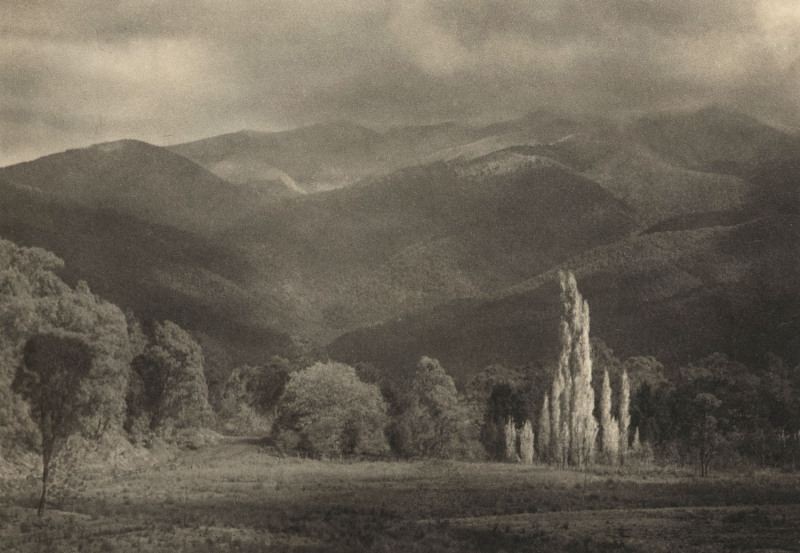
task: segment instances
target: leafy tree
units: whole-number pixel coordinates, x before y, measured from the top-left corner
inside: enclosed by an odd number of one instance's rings
[[[514,389],[521,389],[525,384],[526,376],[522,371],[504,366],[499,364],[493,364],[485,368],[478,373],[467,383],[465,392],[469,400],[481,404],[487,401],[497,386],[504,385]]]
[[[278,415],[274,429],[276,441],[286,447],[294,447],[313,456],[326,456],[344,454],[382,454],[388,450],[384,429],[387,423],[386,405],[377,386],[362,382],[358,377],[354,368],[340,363],[319,363],[291,375],[278,404]]]
[[[504,434],[506,423],[509,417],[517,421],[530,420],[533,409],[532,393],[533,385],[530,375],[518,370],[505,368],[501,365],[491,365],[473,377],[467,385],[466,395],[484,415],[480,431],[480,440],[490,457],[497,460],[507,459]]]
[[[166,321],[162,324],[156,324],[152,341],[148,344],[143,354],[134,360],[134,369],[141,379],[143,392],[140,398],[144,410],[150,417],[150,428],[166,434],[173,429],[204,426],[210,422],[212,413],[208,401],[208,391],[203,371],[203,356],[200,347],[188,333],[172,322]]]
[[[29,339],[25,344],[22,364],[14,381],[14,390],[31,403],[31,414],[38,424],[41,434],[42,478],[42,492],[38,508],[39,517],[44,513],[48,481],[52,461],[71,435],[81,430],[82,416],[91,410],[92,404],[87,402],[91,397],[82,386],[83,381],[89,377],[92,368],[93,354],[87,343],[73,335],[39,334]]]
[[[82,425],[87,432],[98,435],[119,427],[125,411],[125,396],[130,370],[131,350],[125,317],[117,307],[94,296],[84,282],[79,282],[73,290],[54,274],[63,268],[63,262],[50,252],[36,248],[24,248],[0,239],[0,445],[12,453],[19,445],[39,442],[38,436],[32,440],[31,432],[39,433],[31,419],[24,401],[10,390],[17,368],[23,361],[23,352],[26,342],[37,334],[70,334],[87,343],[94,354],[91,378],[84,383],[82,393],[93,408],[82,413]]]
[[[246,365],[238,367],[231,371],[223,386],[218,411],[222,416],[235,412],[239,406],[245,405],[262,415],[274,414],[278,402],[290,377],[290,367],[288,361],[278,356],[273,356],[266,365],[257,367]]]
[[[222,387],[217,399],[216,412],[219,419],[228,423],[226,429],[234,432],[239,430],[252,431],[253,421],[257,416],[254,407],[257,400],[254,388],[258,373],[257,368],[246,365],[237,367],[230,372]],[[243,430],[242,426],[242,420],[247,421]]]
[[[228,431],[251,433],[261,431],[265,425],[271,425],[271,421],[276,415],[277,404],[290,377],[289,361],[275,355],[266,365],[257,367],[246,365],[234,368],[228,375],[217,396],[216,405],[216,412]]]
[[[401,455],[446,458],[475,456],[479,446],[476,439],[475,413],[471,412],[467,404],[460,399],[453,380],[436,360],[424,356],[419,363],[414,377],[409,388],[405,394],[405,408],[395,422],[392,429],[393,443]]]
[[[677,437],[676,431],[676,421],[670,409],[670,399],[673,392],[669,386],[663,385],[653,389],[649,383],[644,382],[635,393],[631,401],[630,411],[631,415],[631,425],[635,427],[640,436],[642,442],[650,443],[655,445],[662,444],[671,439]]]
[[[664,367],[657,359],[651,356],[635,356],[626,359],[622,364],[621,369],[628,376],[629,382],[629,387],[631,395],[636,394],[643,384],[648,384],[652,391],[667,384],[667,380],[664,374]]]
[[[611,389],[609,376],[607,369],[604,372],[600,403],[601,448],[606,461],[610,464],[614,464],[618,461],[619,455],[619,422],[611,415]]]
[[[506,436],[508,432],[507,425],[507,420],[525,420],[528,414],[523,396],[517,389],[508,384],[498,384],[493,388],[489,397],[485,404],[484,420],[481,429],[481,441],[491,457],[499,459],[508,459],[508,449]]]
[[[759,397],[760,380],[745,367],[722,354],[714,354],[696,363],[681,369],[679,384],[670,396],[670,405],[673,423],[677,423],[678,434],[676,438],[699,458],[701,474],[707,474],[710,461],[721,447],[734,448],[742,445],[738,440],[747,433],[759,428],[766,420],[766,407]]]

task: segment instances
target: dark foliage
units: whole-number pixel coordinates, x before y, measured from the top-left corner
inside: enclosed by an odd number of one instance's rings
[[[757,372],[721,354],[715,354],[682,369],[674,382],[655,386],[646,382],[633,395],[631,403],[631,424],[639,430],[641,440],[654,444],[657,449],[669,457],[670,443],[678,447],[672,450],[677,456],[673,461],[699,462],[701,474],[707,474],[712,461],[718,457],[719,463],[729,466],[733,463],[754,463],[762,466],[779,465],[790,467],[795,465],[800,444],[800,418],[797,413],[800,388],[795,370],[789,371],[781,358],[769,355],[768,369]]]
[[[88,344],[76,336],[52,334],[37,334],[26,342],[23,353],[23,364],[19,369],[12,386],[13,390],[30,402],[32,415],[37,423],[41,432],[42,492],[38,508],[40,517],[45,511],[47,487],[52,460],[61,450],[70,436],[80,430],[81,417],[93,406],[87,405],[81,389],[82,382],[89,376],[94,355]]]
[[[482,452],[477,440],[479,423],[476,412],[459,396],[452,378],[448,376],[437,360],[423,357],[419,362],[414,376],[402,396],[402,408],[389,429],[390,443],[396,453],[405,457],[471,458],[482,457]]]
[[[208,391],[203,369],[203,358],[201,349],[188,333],[170,321],[166,321],[162,324],[156,324],[152,339],[141,355],[134,359],[133,368],[138,378],[129,391],[130,402],[128,418],[148,417],[150,429],[167,434],[174,429],[205,426],[210,422],[212,413],[208,401]]]

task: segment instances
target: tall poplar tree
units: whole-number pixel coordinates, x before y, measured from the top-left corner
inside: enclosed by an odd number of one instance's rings
[[[537,441],[539,460],[547,460],[549,459],[551,436],[550,407],[549,394],[545,392],[545,394],[539,420],[539,431],[536,437]]]
[[[561,271],[559,275],[563,310],[560,323],[560,333],[561,349],[558,366],[551,393],[551,460],[561,464],[584,465],[592,461],[598,425],[593,415],[594,405],[594,392],[592,386],[592,372],[591,349],[589,338],[589,306],[578,290],[574,274]]]
[[[622,376],[621,387],[619,411],[619,452],[620,460],[623,464],[629,448],[630,416],[630,386],[627,371],[623,370]]]
[[[520,457],[523,463],[528,464],[532,464],[535,455],[534,450],[534,434],[530,421],[526,421],[519,434],[520,450]]]
[[[512,417],[509,417],[504,428],[505,448],[505,459],[512,462],[516,461],[518,457],[516,449],[517,433],[514,421]]]
[[[600,415],[601,443],[603,456],[606,462],[614,465],[618,461],[619,445],[619,426],[618,421],[611,415],[612,393],[609,375],[607,370],[605,370],[603,380],[600,403]]]

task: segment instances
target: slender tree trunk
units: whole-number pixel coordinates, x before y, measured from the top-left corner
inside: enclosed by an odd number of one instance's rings
[[[53,422],[51,413],[43,413],[42,440],[42,492],[37,512],[38,516],[41,517],[45,511],[47,487],[50,469],[50,464],[55,446],[55,442],[53,430]]]
[[[700,448],[698,453],[701,471],[701,477],[705,476],[705,467],[704,456],[703,445],[701,444]]]
[[[37,513],[39,517],[42,517],[45,510],[46,502],[46,498],[47,488],[49,473],[49,455],[43,457],[42,486],[42,491],[38,507]]]
[[[710,453],[704,444],[701,449],[700,454],[701,472],[701,476],[704,477],[708,475],[708,469],[710,462]]]

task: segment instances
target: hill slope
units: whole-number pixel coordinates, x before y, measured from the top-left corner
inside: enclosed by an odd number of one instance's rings
[[[792,367],[800,362],[800,291],[796,279],[800,267],[800,151],[795,137],[751,120],[716,110],[700,112],[696,119],[676,117],[687,128],[658,120],[671,131],[637,145],[623,132],[579,134],[551,144],[511,148],[504,151],[530,156],[543,154],[587,175],[593,175],[611,192],[630,201],[643,222],[661,221],[639,236],[631,236],[584,251],[559,264],[575,271],[582,291],[591,303],[593,334],[602,338],[621,355],[656,355],[671,368],[718,350],[756,367],[769,351],[783,356]],[[366,360],[400,376],[422,355],[436,356],[456,375],[463,378],[491,363],[553,362],[556,352],[559,305],[554,271],[548,271],[487,296],[456,301],[344,335],[329,345],[331,356],[347,361]],[[731,169],[737,176],[708,172],[714,167]],[[692,141],[709,139],[711,145],[692,145]]]
[[[330,350],[348,360],[373,360],[386,367],[399,367],[423,354],[437,355],[467,371],[495,360],[524,362],[547,355],[556,298],[548,289],[549,270],[573,266],[594,308],[596,331],[621,353],[653,353],[676,363],[708,348],[735,350],[733,342],[750,343],[735,328],[758,329],[762,305],[782,313],[775,301],[791,306],[800,293],[785,283],[760,293],[753,276],[778,263],[791,275],[799,194],[797,138],[728,112],[709,110],[697,114],[650,117],[623,128],[601,121],[577,121],[541,112],[517,120],[481,128],[449,124],[398,128],[381,133],[343,122],[280,133],[237,133],[164,149],[129,140],[68,152],[0,170],[0,234],[23,244],[44,246],[65,259],[72,279],[85,278],[97,292],[144,317],[170,318],[225,345],[233,357],[244,351],[255,363],[288,339],[270,328],[325,342],[363,326],[386,325],[353,333],[333,343]],[[774,335],[795,323],[784,313]],[[760,248],[737,247],[754,240]],[[237,181],[228,183],[207,168]]]
[[[20,186],[43,191],[64,203],[89,207],[108,208],[149,222],[207,234],[225,227],[250,212],[261,203],[259,194],[251,188],[226,182],[191,161],[158,147],[140,141],[124,140],[52,155],[29,162],[0,169],[0,178]]]
[[[800,297],[794,277],[800,267],[796,247],[800,234],[800,217],[793,215],[769,217],[731,227],[717,227],[642,235],[591,250],[566,261],[562,266],[574,269],[581,290],[592,306],[592,334],[603,339],[621,356],[654,355],[670,367],[716,351],[723,351],[748,362],[760,363],[768,350],[786,356],[795,363],[800,362]],[[342,336],[328,347],[333,358],[351,362],[366,361],[403,375],[422,354],[437,357],[457,376],[464,378],[495,361],[514,365],[532,362],[552,362],[555,358],[560,307],[555,272],[548,272],[487,299],[455,302],[393,322]]]
[[[24,189],[0,180],[0,235],[20,245],[42,247],[65,259],[64,280],[73,286],[78,279],[87,281],[94,292],[128,310],[132,310],[142,321],[170,319],[186,328],[205,335],[241,359],[254,362],[288,347],[289,337],[270,328],[268,313],[277,310],[268,300],[244,288],[242,284],[251,270],[246,259],[234,249],[223,248],[195,235],[169,227],[145,222],[113,210],[65,204],[38,190]]]
[[[304,197],[265,210],[225,236],[226,242],[247,249],[260,275],[268,278],[256,285],[278,293],[283,304],[297,306],[297,323],[324,337],[459,297],[474,297],[530,277],[587,248],[619,239],[637,227],[632,211],[597,184],[552,161],[536,157],[502,153],[465,164],[436,164],[405,170],[366,184]]]
[[[687,113],[668,113],[642,118],[630,126],[626,131],[631,140],[647,147],[665,159],[686,168],[702,171],[742,176],[747,174],[754,163],[781,159],[797,151],[800,146],[800,138],[769,126],[743,114],[713,106]]]

